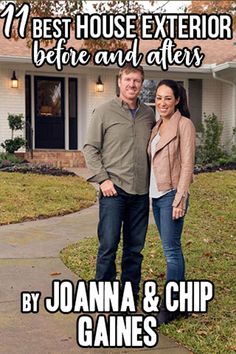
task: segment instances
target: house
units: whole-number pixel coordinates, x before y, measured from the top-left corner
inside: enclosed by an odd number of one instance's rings
[[[88,65],[74,68],[67,66],[59,72],[52,66],[47,65],[37,68],[32,64],[31,55],[31,49],[26,46],[25,40],[21,39],[17,41],[7,39],[3,37],[1,24],[0,29],[0,144],[11,135],[7,119],[8,113],[24,113],[26,124],[24,133],[28,141],[28,147],[32,147],[34,161],[55,164],[53,165],[69,167],[84,166],[84,159],[81,151],[84,143],[84,138],[91,113],[95,107],[108,100],[116,94],[117,87],[116,80],[119,68],[113,66],[107,67]],[[230,143],[232,136],[232,130],[236,125],[236,41],[235,37],[231,40],[176,40],[178,47],[191,47],[199,45],[206,56],[201,67],[197,68],[193,67],[187,68],[183,66],[171,66],[167,72],[161,71],[159,67],[144,65],[146,79],[141,97],[148,104],[154,107],[154,88],[158,81],[164,78],[171,78],[182,82],[186,88],[193,121],[196,126],[201,122],[204,113],[209,114],[214,112],[224,124],[222,140],[224,144]],[[152,48],[158,48],[161,43],[156,40],[143,40],[140,45],[140,51],[145,53]],[[102,92],[96,92],[96,85],[99,75],[105,87]],[[18,88],[11,88],[13,71],[18,79]],[[79,42],[72,39],[70,45],[78,49]],[[26,159],[31,160],[30,152],[25,152]]]

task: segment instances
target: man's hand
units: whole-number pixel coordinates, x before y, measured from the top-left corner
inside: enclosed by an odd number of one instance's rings
[[[180,218],[184,216],[185,214],[185,210],[183,208],[177,207],[173,207],[172,215],[172,219],[175,220]]]
[[[100,184],[100,188],[102,192],[103,196],[108,197],[115,196],[117,195],[117,191],[115,190],[113,182],[110,180],[105,180],[104,182]]]

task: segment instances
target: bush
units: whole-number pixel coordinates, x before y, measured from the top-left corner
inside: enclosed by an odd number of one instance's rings
[[[221,137],[223,129],[223,123],[218,120],[216,115],[213,113],[209,115],[204,114],[204,123],[200,127],[200,132],[198,133],[198,137],[200,141],[200,145],[197,147],[196,154],[196,164],[219,164],[221,159],[228,159],[228,154],[224,150],[221,144]]]
[[[14,139],[14,131],[21,130],[22,130],[24,126],[24,123],[23,118],[24,120],[23,114],[8,114],[8,118],[9,126],[11,130],[12,134],[11,133],[12,137],[11,139],[6,139],[1,145],[6,151],[8,153],[12,154],[19,149],[24,146],[25,146],[26,142],[22,137],[15,137]]]
[[[22,159],[21,159],[17,157],[13,154],[7,153],[0,153],[0,168],[11,166],[22,162]]]
[[[6,141],[0,145],[10,154],[14,154],[14,152],[21,148],[21,147],[25,145],[25,139],[24,139],[21,137],[16,137],[16,138],[4,140]]]
[[[233,143],[231,150],[230,158],[232,162],[236,162],[236,145],[234,144]],[[233,127],[233,133],[232,138],[233,142],[236,136],[236,126],[234,129]]]
[[[12,131],[12,132],[18,130],[22,130],[24,126],[24,118],[23,114],[8,114],[8,118],[9,126]],[[13,136],[12,137],[13,139]]]

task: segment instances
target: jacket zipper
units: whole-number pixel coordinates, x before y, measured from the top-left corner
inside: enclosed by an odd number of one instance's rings
[[[169,168],[169,173],[171,184],[171,188],[173,188],[172,177],[171,171],[170,158],[169,143],[168,146],[168,154]]]

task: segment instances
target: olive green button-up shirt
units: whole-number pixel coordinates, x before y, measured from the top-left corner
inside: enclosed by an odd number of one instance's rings
[[[145,104],[141,103],[139,105],[134,118],[131,113],[127,104],[118,98],[114,99],[102,105],[94,110],[89,126],[83,150],[87,166],[92,175],[87,181],[100,183],[108,178],[116,185],[131,194],[138,194],[140,195],[148,193],[149,185],[149,161],[147,153],[147,148],[151,132],[155,122],[155,118],[153,110]]]

